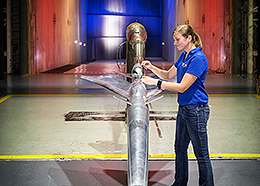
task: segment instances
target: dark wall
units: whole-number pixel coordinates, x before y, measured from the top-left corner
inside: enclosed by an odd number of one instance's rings
[[[162,3],[162,26],[162,43],[163,41],[162,50],[162,56],[165,60],[174,62],[174,54],[176,49],[173,43],[173,39],[172,32],[174,30],[175,26],[176,15],[175,14],[175,5],[174,1],[170,0],[163,0]]]
[[[20,19],[20,26],[21,30],[20,35],[21,41],[21,65],[20,74],[23,75],[28,74],[29,67],[28,66],[28,25],[27,20],[28,22],[27,13],[27,1],[25,0],[20,0],[20,12],[21,10]]]
[[[130,1],[124,0],[88,0],[87,11],[87,36],[88,40],[87,44],[88,48],[88,60],[92,60],[115,59],[118,45],[125,40],[125,32],[128,25],[136,21],[141,24],[145,27],[147,32],[146,53],[146,57],[153,57],[162,56],[161,42],[161,38],[162,33],[161,29],[162,25],[161,20],[161,0],[152,0],[154,1],[146,0],[134,0]],[[122,58],[125,58],[125,54],[123,53]]]
[[[242,1],[240,0],[237,0],[233,1],[233,39],[233,66],[232,64],[233,70],[233,74],[240,74],[241,72],[241,42],[242,44],[241,38],[242,40],[241,31],[242,27],[241,22],[242,18],[241,11]]]
[[[0,46],[0,59],[1,57],[0,62],[0,80],[3,80],[4,78],[4,56],[3,58],[4,54],[4,43],[6,43],[2,40],[6,37],[2,37],[1,39]],[[4,1],[0,1],[0,11],[1,9],[0,14],[0,36],[4,36],[5,32],[4,31],[4,26],[3,28],[4,22],[3,23],[4,17],[4,11],[3,13],[4,7]]]

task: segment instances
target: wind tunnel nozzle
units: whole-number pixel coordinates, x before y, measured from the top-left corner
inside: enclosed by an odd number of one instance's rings
[[[138,23],[133,23],[129,25],[126,30],[126,37],[129,42],[132,43],[145,42],[147,38],[147,33],[143,25],[142,25]]]

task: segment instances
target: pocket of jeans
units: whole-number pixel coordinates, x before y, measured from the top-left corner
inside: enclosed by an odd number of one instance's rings
[[[210,111],[209,107],[205,107],[204,110],[205,118],[205,122],[206,124],[209,118],[210,112]]]
[[[196,122],[198,119],[198,110],[196,106],[190,106],[192,105],[184,107],[184,109],[183,109],[185,113],[184,116],[185,120],[188,122]]]
[[[199,132],[203,133],[207,131],[207,124],[209,117],[210,112],[209,108],[205,107],[207,108],[204,108],[204,109],[200,111],[198,123],[198,126]]]
[[[184,109],[185,111],[191,114],[196,114],[198,110],[197,107],[198,106],[192,105],[187,105],[189,106],[185,106]]]

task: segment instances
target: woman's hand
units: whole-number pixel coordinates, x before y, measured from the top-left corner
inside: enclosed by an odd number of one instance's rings
[[[141,80],[142,82],[148,85],[157,85],[158,79],[155,79],[147,76],[143,76]]]
[[[153,66],[152,66],[151,62],[146,60],[147,61],[142,61],[141,65],[146,69],[147,69],[151,70]]]

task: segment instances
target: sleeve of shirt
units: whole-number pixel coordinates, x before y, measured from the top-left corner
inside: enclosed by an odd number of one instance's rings
[[[179,65],[178,59],[174,64],[175,67],[178,68],[178,63]]]
[[[185,53],[187,52],[183,51],[180,56],[177,60],[174,65],[177,69],[181,61],[182,62],[184,58],[184,56],[187,54]]]
[[[180,61],[180,58],[175,62],[174,66],[175,66],[177,69]]]
[[[208,62],[207,61],[205,57],[204,59],[204,57],[200,55],[196,55],[196,56],[193,57],[195,58],[192,58],[188,66],[188,68],[186,72],[187,73],[191,74],[197,77],[200,77],[203,73],[206,69],[207,71],[208,66]]]

